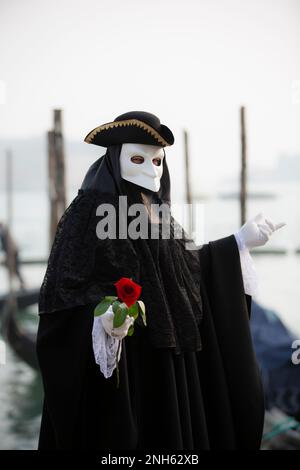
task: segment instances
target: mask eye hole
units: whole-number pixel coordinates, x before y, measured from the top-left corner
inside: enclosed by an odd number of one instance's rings
[[[132,156],[131,158],[131,162],[132,162],[136,164],[140,164],[144,162],[144,157],[136,155],[137,156]]]
[[[152,161],[155,166],[160,166],[161,164],[161,160],[162,162],[161,158],[154,158]]]

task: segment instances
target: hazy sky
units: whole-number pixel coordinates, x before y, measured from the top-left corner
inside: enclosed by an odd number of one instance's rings
[[[167,153],[173,171],[182,167],[182,127],[188,128],[190,132],[193,181],[195,189],[200,185],[213,184],[219,176],[238,172],[239,146],[238,110],[241,103],[247,105],[247,116],[250,166],[266,166],[274,164],[281,153],[300,153],[300,0],[113,0],[0,0],[0,138],[30,137],[43,134],[51,125],[53,107],[63,107],[65,132],[68,139],[82,140],[88,131],[100,124],[114,119],[117,115],[130,110],[146,110],[158,115],[175,133],[175,144]],[[91,146],[86,145],[86,151],[89,156]]]

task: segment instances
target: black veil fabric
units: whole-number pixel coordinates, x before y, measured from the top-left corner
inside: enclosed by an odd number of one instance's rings
[[[39,314],[48,313],[97,302],[107,295],[116,295],[114,283],[122,277],[129,277],[142,286],[141,300],[145,302],[147,321],[147,333],[153,346],[173,348],[176,353],[183,351],[201,351],[200,325],[202,320],[202,301],[200,291],[200,264],[198,250],[186,250],[186,243],[193,243],[182,230],[183,238],[175,238],[175,232],[179,226],[170,215],[170,239],[162,238],[162,222],[161,213],[155,223],[148,210],[151,204],[166,204],[170,209],[170,179],[166,158],[163,159],[163,172],[159,191],[155,192],[148,190],[121,178],[119,157],[122,145],[108,147],[106,154],[99,158],[88,170],[78,194],[67,209],[59,222],[40,293],[39,306]],[[142,204],[147,216],[148,230],[149,236],[151,229],[158,234],[157,238],[131,238],[99,239],[96,233],[96,228],[100,218],[96,214],[97,207],[102,203],[111,204],[116,210],[117,220],[122,216],[119,204],[119,196],[127,196],[127,206],[137,203]],[[142,322],[139,318],[136,323],[143,328]],[[134,217],[128,217],[128,225]],[[117,221],[117,233],[119,225]]]

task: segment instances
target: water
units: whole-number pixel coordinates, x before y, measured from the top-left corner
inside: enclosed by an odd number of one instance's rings
[[[42,384],[40,374],[33,370],[17,357],[15,353],[6,344],[6,364],[0,367],[0,449],[18,450],[21,449],[36,449],[39,429],[42,404]],[[37,317],[35,309],[30,308],[22,312],[21,324],[28,329],[32,329],[36,328],[37,322]]]
[[[295,249],[300,247],[300,213],[297,209],[296,204],[300,197],[300,187],[295,184],[271,184],[260,186],[256,185],[254,190],[276,192],[276,199],[250,200],[248,211],[250,217],[261,210],[276,221],[284,220],[289,225],[272,236],[269,247],[284,247],[288,249],[288,255],[284,256],[259,255],[254,258],[260,281],[260,287],[257,299],[261,304],[277,311],[285,323],[300,336],[300,331],[298,289],[300,277],[300,255],[295,255]],[[19,360],[7,345],[7,360],[5,365],[0,365],[0,449],[34,449],[37,445],[42,399],[42,389],[40,376]],[[14,201],[14,216],[13,231],[23,257],[46,257],[48,242],[48,218],[47,199],[45,193],[16,193]],[[237,230],[239,226],[237,201],[220,199],[214,196],[208,199],[204,204],[205,226],[204,234],[207,241],[227,236]],[[25,266],[23,271],[28,287],[35,287],[40,285],[46,266]],[[36,305],[22,313],[22,321],[27,328],[36,329],[38,319]],[[0,268],[0,292],[6,292],[6,273]],[[5,214],[5,197],[0,195],[0,214]],[[69,196],[70,201],[74,193]]]

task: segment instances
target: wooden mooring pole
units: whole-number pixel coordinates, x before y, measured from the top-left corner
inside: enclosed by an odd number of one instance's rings
[[[62,124],[62,110],[54,110],[54,129],[48,132],[48,170],[49,184],[48,188],[50,207],[50,217],[49,238],[50,248],[51,248],[54,238],[58,222],[66,208],[65,172],[65,167],[64,144]]]
[[[6,252],[7,260],[8,286],[9,294],[13,296],[13,286],[14,264],[13,247],[13,243],[11,235],[12,231],[12,225],[13,203],[13,156],[11,151],[7,149],[6,154],[6,190],[7,212],[7,217],[6,228],[7,238],[6,236],[7,243],[7,247]]]
[[[240,130],[241,152],[241,162],[240,185],[240,221],[242,226],[246,222],[246,218],[247,214],[246,215],[247,207],[246,208],[247,200],[247,149],[246,130],[246,126],[245,117],[246,113],[244,105],[240,109]]]
[[[185,176],[186,184],[185,182],[186,190],[186,201],[188,205],[188,233],[191,238],[192,236],[192,228],[193,230],[192,223],[192,193],[191,189],[190,172],[190,166],[189,145],[189,138],[187,130],[184,130],[184,144],[185,166]]]

